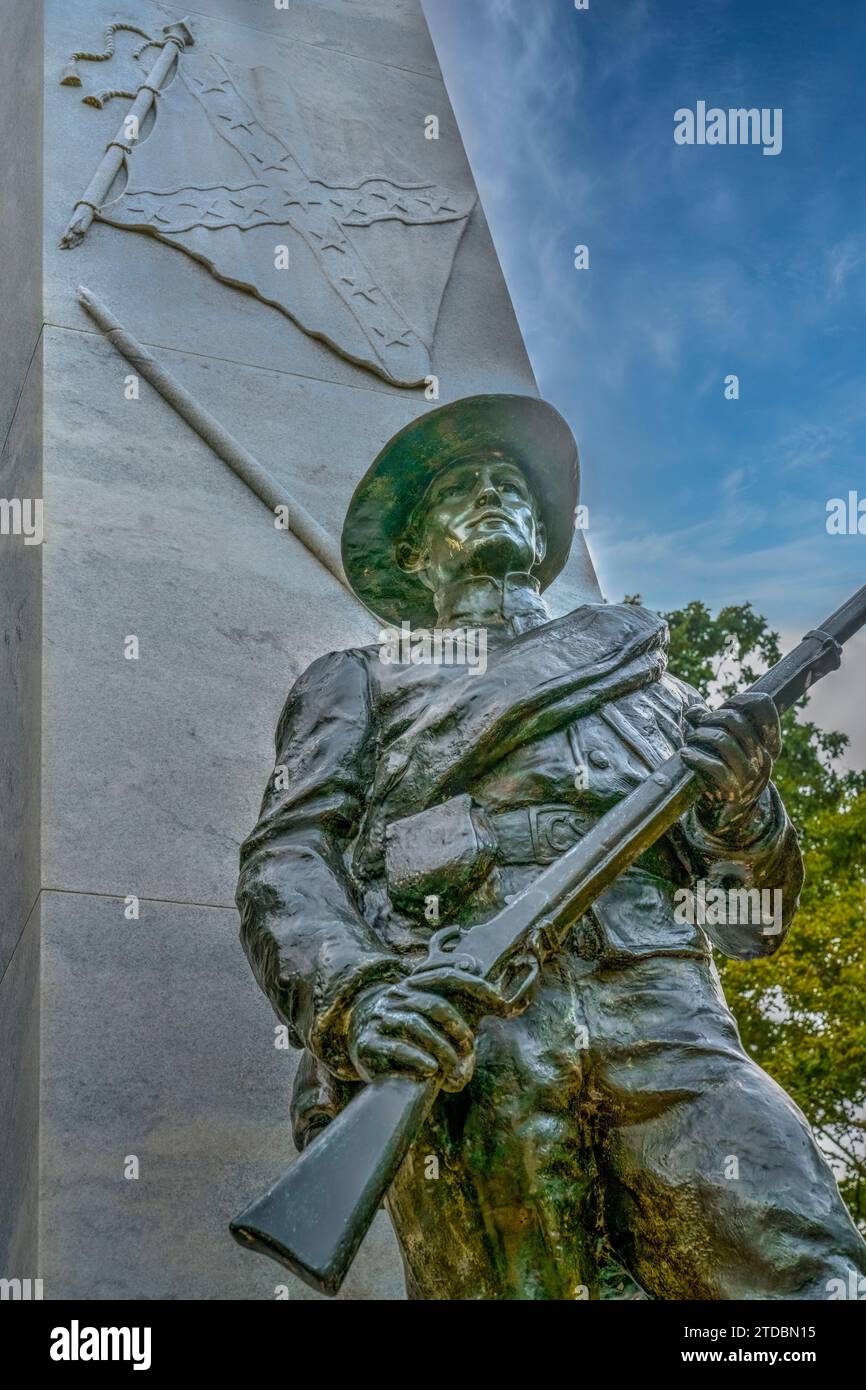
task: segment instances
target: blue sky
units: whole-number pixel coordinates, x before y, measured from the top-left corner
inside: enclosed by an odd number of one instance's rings
[[[713,606],[751,600],[787,641],[796,638],[866,579],[866,536],[828,536],[827,499],[866,489],[866,8],[862,0],[677,0],[592,0],[586,12],[563,0],[425,0],[425,11],[540,388],[571,421],[580,443],[591,546],[607,598],[636,592],[662,610],[698,597]],[[702,100],[709,106],[782,108],[783,150],[773,158],[756,146],[678,146],[674,141],[674,112]],[[866,717],[850,683],[866,678],[866,642],[860,638],[846,685],[821,701],[866,753]],[[740,378],[740,400],[724,399],[724,378],[732,372]],[[590,270],[573,269],[575,245],[589,246]]]

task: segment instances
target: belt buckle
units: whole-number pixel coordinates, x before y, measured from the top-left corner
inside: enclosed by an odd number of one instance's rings
[[[531,841],[537,864],[551,863],[575,844],[578,838],[577,828],[574,823],[577,816],[577,811],[566,807],[559,808],[531,806],[527,808],[528,813]],[[571,833],[569,843],[557,844],[551,835],[561,823],[566,823]],[[538,819],[542,816],[547,818],[541,825]]]

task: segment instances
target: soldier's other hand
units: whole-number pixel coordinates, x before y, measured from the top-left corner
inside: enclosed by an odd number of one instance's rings
[[[722,829],[751,815],[770,778],[774,761],[781,751],[782,743],[779,717],[772,699],[764,693],[747,692],[732,697],[720,710],[708,711],[696,707],[686,712],[685,718],[690,727],[681,754],[684,763],[696,773],[705,788],[698,808],[703,818]]]
[[[439,1073],[445,1091],[459,1091],[471,1080],[475,1065],[474,1030],[466,1016],[476,1017],[485,1012],[500,1012],[503,1004],[496,988],[484,980],[445,966],[365,994],[353,1008],[349,1028],[349,1054],[358,1073],[367,1081],[387,1071],[427,1078]]]

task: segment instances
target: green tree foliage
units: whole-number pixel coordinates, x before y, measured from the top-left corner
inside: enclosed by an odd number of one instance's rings
[[[849,742],[845,734],[823,731],[803,715],[809,698],[783,716],[784,747],[773,776],[802,840],[807,878],[798,914],[785,947],[773,958],[747,963],[718,959],[725,990],[748,1051],[802,1107],[835,1170],[854,1219],[866,1230],[866,895],[866,772],[839,771],[838,760]],[[749,684],[781,655],[777,636],[750,604],[724,608],[714,617],[702,602],[663,614],[671,631],[670,669],[716,704]]]

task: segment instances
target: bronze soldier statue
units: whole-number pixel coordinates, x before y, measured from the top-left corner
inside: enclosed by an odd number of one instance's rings
[[[430,412],[389,442],[357,489],[346,519],[342,549],[349,582],[370,611],[399,627],[485,635],[486,670],[446,660],[396,662],[378,645],[329,654],[313,663],[291,690],[276,732],[276,764],[258,824],[242,849],[239,889],[242,941],[257,979],[303,1055],[292,1100],[296,1144],[307,1145],[364,1083],[387,1072],[442,1079],[442,1091],[392,1185],[387,1205],[403,1252],[408,1296],[415,1299],[569,1299],[600,1296],[600,1251],[610,1248],[648,1296],[664,1299],[825,1299],[833,1280],[866,1273],[866,1250],[800,1110],[745,1052],[722,993],[708,937],[724,954],[748,960],[778,950],[795,914],[803,873],[797,838],[769,776],[782,744],[776,707],[767,695],[744,694],[712,713],[693,689],[667,672],[665,623],[641,606],[588,603],[553,621],[542,596],[569,556],[579,484],[578,456],[570,429],[552,407],[532,397],[474,397]],[[525,1012],[508,1017],[494,985],[446,965],[409,980],[439,922],[477,923],[493,916],[678,749],[704,788],[699,802],[605,891],[572,930],[567,949],[545,963]],[[677,911],[678,891],[699,884],[779,892],[780,917],[704,927]]]

